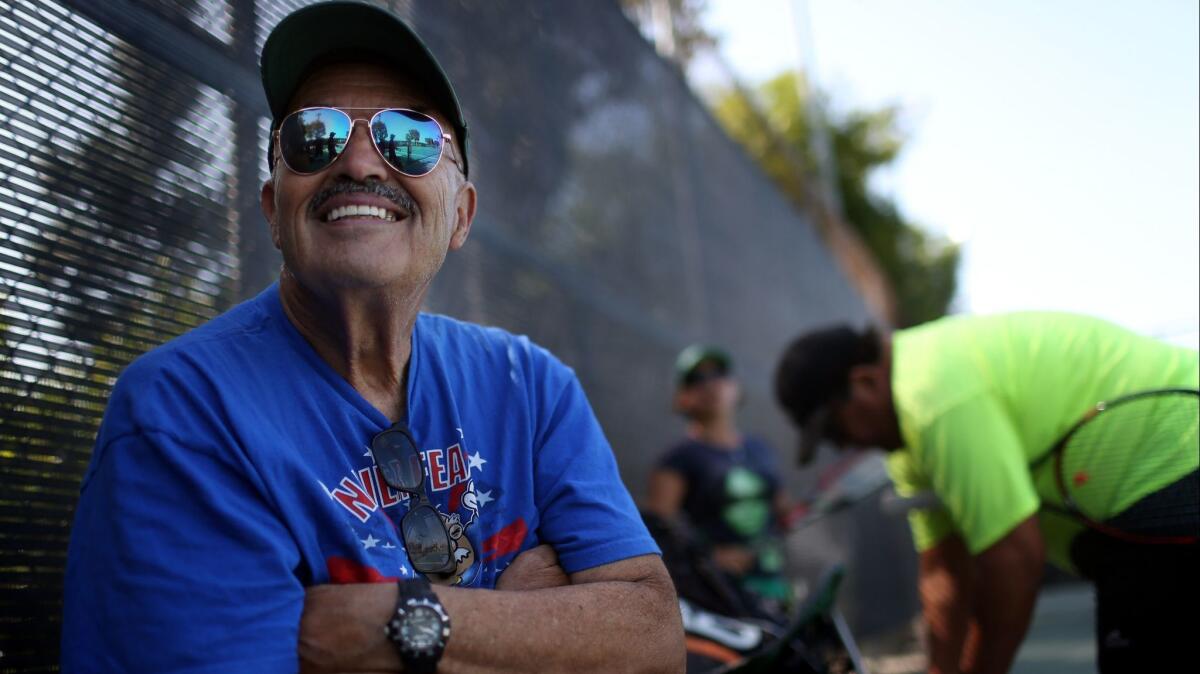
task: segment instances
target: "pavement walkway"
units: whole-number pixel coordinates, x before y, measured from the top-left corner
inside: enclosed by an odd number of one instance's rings
[[[1077,583],[1045,588],[1039,595],[1033,622],[1012,669],[1012,674],[1095,674],[1094,605],[1093,591],[1090,584]]]
[[[1067,583],[1044,588],[1039,595],[1032,624],[1011,670],[1011,674],[1092,674],[1096,673],[1095,662],[1093,591],[1088,583]],[[867,640],[862,644],[868,671],[872,674],[920,674],[926,671],[926,658],[921,649],[920,619],[915,617],[913,623],[892,633]]]

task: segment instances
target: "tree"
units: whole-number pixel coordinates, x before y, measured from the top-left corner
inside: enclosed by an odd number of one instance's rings
[[[386,123],[380,120],[376,120],[372,125],[372,133],[377,145],[381,146],[388,137],[389,131]]]
[[[817,117],[827,130],[836,172],[834,183],[840,196],[843,217],[859,234],[880,265],[896,293],[899,326],[913,325],[944,315],[956,289],[956,276],[960,253],[957,245],[916,225],[901,213],[892,199],[872,189],[869,181],[873,172],[896,161],[905,139],[898,123],[898,109],[892,106],[876,110],[856,110],[836,115],[820,104]],[[809,117],[796,74],[788,71],[764,83],[753,92],[734,89],[715,96],[714,114],[728,133],[741,144],[778,186],[801,208],[813,207],[811,186],[819,174],[812,147]]]
[[[311,139],[322,138],[326,136],[326,126],[324,121],[318,117],[311,122],[302,123],[303,132],[306,139]]]
[[[701,18],[707,8],[707,0],[619,0],[628,17],[640,27],[644,35],[649,37],[666,28],[663,24],[668,24],[674,52],[668,55],[682,66],[686,66],[693,56],[701,50],[714,47],[718,39],[704,27]]]

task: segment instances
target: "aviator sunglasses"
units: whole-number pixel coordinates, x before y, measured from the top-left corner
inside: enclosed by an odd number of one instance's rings
[[[428,497],[425,487],[425,465],[423,457],[408,429],[399,422],[375,436],[371,443],[371,451],[387,485],[396,491],[406,493],[417,500],[401,520],[401,533],[411,564],[416,571],[423,574],[447,574],[455,570],[457,565],[452,554],[453,546],[448,529]]]
[[[414,110],[399,108],[349,108],[311,107],[295,111],[284,118],[275,134],[281,157],[288,170],[301,175],[311,175],[327,168],[342,155],[349,142],[355,123],[361,119],[367,122],[370,137],[375,148],[388,165],[405,176],[422,177],[433,171],[442,157],[444,144],[452,138],[433,117]],[[378,110],[369,120],[351,117],[345,110]]]

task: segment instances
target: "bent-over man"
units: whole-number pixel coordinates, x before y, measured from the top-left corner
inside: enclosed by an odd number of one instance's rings
[[[1089,578],[1096,585],[1098,662],[1103,672],[1157,671],[1158,662],[1176,665],[1192,657],[1190,641],[1199,628],[1194,608],[1200,599],[1197,545],[1173,546],[1126,542],[1091,529],[1065,513],[1047,455],[1058,439],[1097,403],[1135,392],[1163,388],[1198,388],[1200,360],[1196,351],[1143,337],[1098,319],[1057,313],[1030,312],[992,316],[948,318],[886,335],[839,326],[804,334],[787,348],[776,373],[777,400],[801,428],[803,450],[825,438],[841,446],[889,449],[889,470],[900,496],[935,495],[941,507],[915,509],[909,519],[919,555],[919,587],[929,634],[931,672],[1007,672],[1028,627],[1045,560]],[[1133,471],[1123,480],[1092,487],[1122,491],[1102,501],[1128,506],[1105,515],[1118,519],[1168,502],[1174,527],[1194,535],[1200,527],[1196,491],[1199,454],[1194,417],[1190,434],[1153,457],[1154,470]],[[1120,452],[1153,452],[1155,448],[1120,447]]]

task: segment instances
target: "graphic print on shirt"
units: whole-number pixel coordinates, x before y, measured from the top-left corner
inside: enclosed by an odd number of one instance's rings
[[[451,540],[455,571],[443,578],[430,576],[430,582],[452,585],[473,585],[481,578],[475,544],[469,535],[479,520],[480,510],[494,500],[496,489],[478,490],[475,476],[482,474],[487,461],[479,453],[469,454],[459,442],[444,448],[422,450],[426,468],[426,487],[431,503],[442,519]],[[363,555],[384,570],[361,568],[347,574],[347,566],[354,563],[342,557],[326,559],[332,578],[403,577],[415,575],[406,554],[396,555],[395,550],[403,547],[378,538],[367,528],[353,526],[368,524],[374,514],[383,514],[396,540],[401,540],[398,523],[407,512],[410,495],[389,488],[378,465],[372,465],[342,478],[334,487],[320,484],[330,498],[354,518],[348,522],[363,547]],[[364,457],[373,458],[368,448],[364,448]],[[399,504],[405,504],[400,510],[388,510]]]
[[[742,466],[735,466],[727,473],[724,483],[726,505],[722,513],[725,523],[734,531],[740,535],[748,538],[760,535],[765,531],[769,523],[770,507],[767,499],[768,485],[760,475]]]

